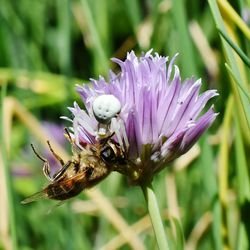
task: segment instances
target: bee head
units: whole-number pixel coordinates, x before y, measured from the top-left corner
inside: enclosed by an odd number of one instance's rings
[[[115,160],[116,159],[116,155],[114,150],[110,145],[106,145],[104,149],[101,150],[100,154],[102,159],[107,162],[111,162]]]

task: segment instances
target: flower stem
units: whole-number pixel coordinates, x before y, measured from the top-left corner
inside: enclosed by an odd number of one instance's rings
[[[147,203],[148,210],[151,220],[155,235],[159,250],[169,250],[168,242],[164,228],[161,218],[159,209],[156,197],[151,184],[149,185],[141,186],[142,189],[144,194],[145,199]]]

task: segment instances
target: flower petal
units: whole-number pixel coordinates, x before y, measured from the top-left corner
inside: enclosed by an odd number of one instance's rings
[[[127,119],[126,126],[127,135],[129,142],[129,153],[131,158],[134,159],[135,159],[140,156],[140,155],[142,148],[142,142],[141,133],[139,129],[138,119],[138,115],[135,110],[131,110],[129,114]]]
[[[182,142],[180,149],[181,149],[181,154],[183,154],[187,152],[194,144],[199,138],[210,126],[213,122],[218,114],[214,112],[213,107],[211,107],[204,115],[200,117],[195,126],[190,129],[185,135]]]

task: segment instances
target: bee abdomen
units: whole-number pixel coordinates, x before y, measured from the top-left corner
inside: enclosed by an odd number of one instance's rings
[[[57,184],[59,185],[52,184],[47,187],[46,190],[45,190],[49,199],[62,200],[68,199],[73,197],[77,195],[83,190],[84,186],[81,182],[74,182],[72,181],[71,183],[67,183],[67,185],[63,184]]]

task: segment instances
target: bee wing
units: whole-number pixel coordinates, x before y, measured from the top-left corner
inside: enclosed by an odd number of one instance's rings
[[[60,201],[49,209],[47,212],[47,214],[53,213],[55,210],[56,209],[65,203],[66,203],[66,200],[62,200]]]
[[[21,204],[25,204],[30,203],[34,201],[41,200],[39,199],[44,199],[48,198],[46,192],[45,194],[44,190],[41,191],[36,193],[28,197],[21,201]]]
[[[22,201],[21,200],[21,204],[25,204],[42,199],[49,199],[49,198],[46,191],[47,187],[45,189],[34,194],[28,197]],[[69,183],[73,180],[80,180],[86,177],[87,170],[82,172],[75,175],[70,178],[68,178],[64,180],[58,182],[57,184],[60,185]],[[57,190],[57,195],[59,196],[65,192],[64,190],[60,188],[60,189]],[[74,188],[72,185],[72,189]]]
[[[56,183],[60,184],[69,183],[73,180],[78,181],[82,181],[80,180],[84,181],[84,180],[88,175],[88,169],[84,169],[86,170],[82,170],[81,173],[79,170],[79,172],[75,174],[70,177],[66,178],[62,180],[60,180]]]

